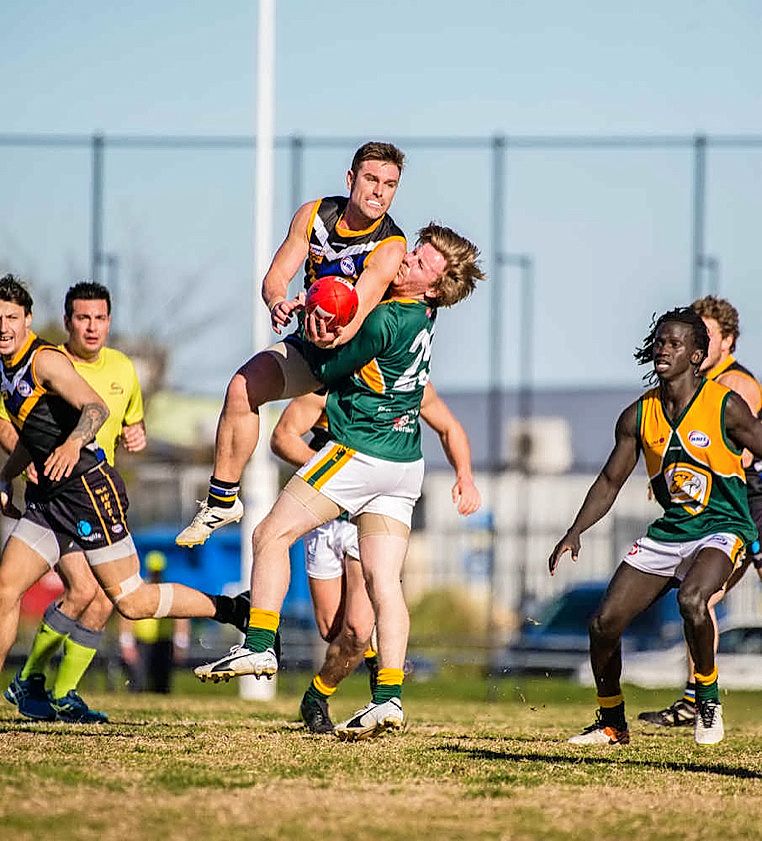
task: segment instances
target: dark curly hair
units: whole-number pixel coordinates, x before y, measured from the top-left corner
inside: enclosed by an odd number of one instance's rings
[[[695,365],[697,373],[701,364],[708,354],[709,338],[706,327],[702,319],[692,307],[679,307],[666,312],[657,318],[655,312],[652,317],[651,329],[640,347],[636,349],[633,355],[639,365],[649,364],[653,362],[654,343],[658,329],[664,324],[670,322],[676,322],[688,325],[692,330],[693,338],[696,349],[702,351],[702,359]],[[643,378],[646,382],[653,383],[658,379],[655,371],[651,370],[645,374]]]

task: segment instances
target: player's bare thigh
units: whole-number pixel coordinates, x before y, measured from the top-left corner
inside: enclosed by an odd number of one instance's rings
[[[36,551],[25,542],[11,536],[6,545],[0,561],[0,596],[14,600],[18,598],[39,579],[51,569],[51,565],[45,557]]]
[[[305,359],[291,343],[279,342],[248,360],[235,374],[228,388],[226,404],[245,405],[247,409],[253,410],[268,402],[300,396],[315,390],[321,386],[314,376]]]

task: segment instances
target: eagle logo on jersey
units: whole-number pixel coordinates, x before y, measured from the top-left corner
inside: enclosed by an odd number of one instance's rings
[[[701,513],[706,507],[711,492],[712,478],[709,472],[685,463],[676,463],[668,467],[664,473],[672,502],[682,505],[685,510],[694,515]]]

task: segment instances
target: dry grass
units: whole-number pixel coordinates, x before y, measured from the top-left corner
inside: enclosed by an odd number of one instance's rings
[[[492,688],[474,679],[444,680],[409,687],[405,698],[411,724],[403,735],[353,745],[307,734],[292,723],[302,684],[283,680],[277,701],[265,708],[239,701],[232,690],[206,686],[169,698],[89,694],[89,699],[110,710],[113,722],[104,726],[33,724],[16,718],[13,709],[4,703],[0,712],[0,821],[5,839],[184,839],[346,839],[478,839],[611,841],[627,835],[634,839],[758,839],[762,822],[762,723],[759,718],[761,695],[737,693],[725,699],[728,738],[716,748],[698,748],[686,731],[655,732],[633,727],[633,743],[626,748],[581,750],[566,744],[563,738],[590,721],[591,701],[588,691],[555,681],[500,684]],[[352,711],[363,699],[363,684],[355,679],[332,705],[337,718]],[[631,711],[668,700],[670,695],[629,692]]]

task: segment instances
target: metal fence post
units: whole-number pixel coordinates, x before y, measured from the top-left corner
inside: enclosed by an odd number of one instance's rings
[[[100,278],[103,248],[103,190],[104,150],[105,142],[103,134],[94,134],[91,139],[91,155],[92,159],[91,174],[91,228],[90,271],[91,281],[99,282]]]
[[[701,296],[702,288],[702,264],[705,248],[705,200],[706,178],[706,152],[707,138],[703,135],[696,135],[693,142],[694,160],[693,193],[692,277],[692,300]]]

